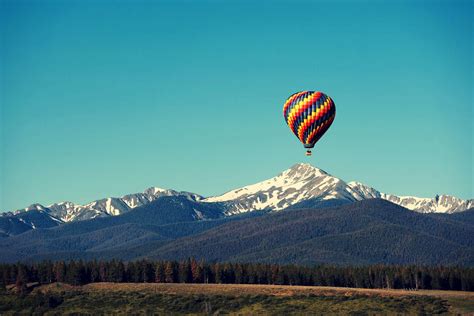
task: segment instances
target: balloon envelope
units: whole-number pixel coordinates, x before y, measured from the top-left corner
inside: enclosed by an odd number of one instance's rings
[[[305,148],[313,148],[315,144],[326,132],[331,125],[335,117],[336,112],[335,105],[332,99],[324,93],[316,91],[302,91],[291,95],[286,101],[283,107],[283,114],[286,122],[291,130],[303,144]]]

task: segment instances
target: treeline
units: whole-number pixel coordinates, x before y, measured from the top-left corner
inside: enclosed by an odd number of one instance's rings
[[[313,267],[254,263],[208,263],[191,258],[183,261],[154,261],[146,260],[127,262],[117,260],[105,261],[46,261],[30,264],[0,264],[0,286],[4,287],[8,284],[15,284],[20,291],[30,282],[38,282],[42,284],[57,282],[62,282],[74,285],[81,285],[94,282],[171,283],[203,283],[248,284],[303,285],[367,288],[410,289],[429,289],[474,291],[474,268],[456,267],[397,266],[379,265],[355,267],[349,267],[322,265]]]

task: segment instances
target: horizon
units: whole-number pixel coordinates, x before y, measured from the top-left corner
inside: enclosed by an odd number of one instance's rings
[[[357,181],[387,194],[432,198],[438,195],[451,195],[465,200],[474,198],[472,60],[473,2],[461,1],[424,3],[419,1],[373,3],[364,1],[330,3],[325,1],[301,2],[216,3],[211,1],[181,2],[108,2],[7,0],[0,3],[0,211],[14,211],[35,203],[50,205],[59,201],[70,201],[82,205],[95,200],[139,192],[151,186],[214,196],[270,178],[300,161],[304,161],[344,181]],[[286,97],[300,90],[318,90],[327,93],[335,102],[337,113],[333,125],[315,147],[311,159],[304,156],[304,148],[286,126],[281,112]]]

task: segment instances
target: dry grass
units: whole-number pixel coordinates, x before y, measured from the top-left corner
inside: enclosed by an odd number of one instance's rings
[[[160,315],[179,314],[205,315],[210,313],[223,314],[250,315],[260,314],[271,315],[302,315],[327,313],[346,315],[358,314],[363,315],[412,315],[427,314],[460,315],[474,315],[474,293],[467,292],[422,290],[418,291],[302,286],[223,284],[168,284],[146,283],[95,283],[82,286],[74,286],[58,283],[48,285],[36,286],[28,296],[22,298],[9,294],[3,296],[4,308],[0,307],[7,315],[44,312],[48,314],[110,314],[125,315],[130,313],[137,314],[156,314]],[[55,298],[55,302],[61,302],[52,307],[48,305],[51,297]],[[5,308],[7,303],[10,308]]]
[[[334,287],[312,286],[263,285],[237,284],[189,284],[179,283],[175,284],[149,283],[92,283],[82,287],[83,290],[90,291],[100,291],[104,290],[111,291],[151,291],[156,293],[173,294],[197,294],[260,295],[290,296],[299,295],[343,295],[350,296],[354,295],[383,296],[387,296],[391,297],[398,296],[412,296],[416,295],[440,297],[441,298],[462,298],[474,300],[474,292],[430,290],[407,290],[373,289],[350,288]]]

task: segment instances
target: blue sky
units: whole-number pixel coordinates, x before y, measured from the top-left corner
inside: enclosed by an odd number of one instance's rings
[[[441,193],[473,198],[473,50],[473,5],[471,1],[303,1],[248,1],[234,2],[204,1],[26,1],[1,0],[0,99],[1,103],[0,210],[20,209],[34,202],[46,204],[66,200],[81,203],[108,196],[118,196],[156,186],[213,195],[270,177],[298,162],[308,162],[346,181],[357,180],[387,193],[430,197]],[[303,147],[285,125],[281,109],[286,97],[299,90],[320,90],[332,96],[338,112],[333,126],[316,145],[312,157],[305,157]]]

